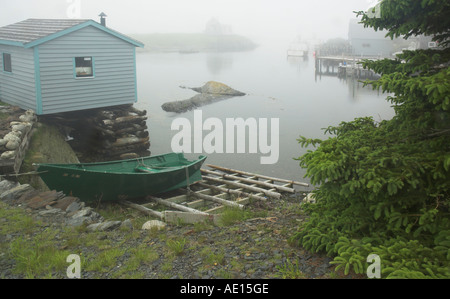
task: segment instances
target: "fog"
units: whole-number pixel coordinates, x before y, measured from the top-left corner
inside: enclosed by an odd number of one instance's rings
[[[233,33],[249,37],[257,41],[273,41],[293,39],[299,36],[304,39],[324,40],[337,37],[347,38],[349,20],[355,17],[354,11],[367,9],[375,0],[247,0],[93,0],[0,0],[0,27],[30,18],[75,18],[99,20],[98,14],[104,11],[107,15],[107,26],[111,28],[126,34],[143,33],[192,33],[203,32],[206,24],[213,17],[220,22],[231,26]]]

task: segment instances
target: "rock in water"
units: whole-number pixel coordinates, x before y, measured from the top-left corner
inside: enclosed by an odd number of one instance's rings
[[[204,86],[196,88],[190,88],[193,90],[200,93],[205,94],[219,95],[234,96],[242,96],[246,95],[246,94],[239,91],[235,90],[228,86],[222,83],[214,81],[208,81]]]
[[[162,107],[163,110],[169,112],[181,113],[209,104],[222,100],[228,99],[234,97],[247,95],[239,91],[235,90],[228,86],[220,82],[210,81],[205,84],[204,86],[196,88],[189,88],[195,91],[201,93],[187,100],[168,102],[163,104]]]

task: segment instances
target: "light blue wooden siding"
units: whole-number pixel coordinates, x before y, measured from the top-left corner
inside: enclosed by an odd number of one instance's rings
[[[38,46],[39,50],[40,73],[42,100],[42,114],[47,114],[95,108],[134,103],[136,98],[135,71],[135,46],[96,28],[89,26]],[[94,71],[95,76],[91,78],[75,78],[74,71],[74,57],[93,57]]]
[[[25,49],[20,47],[0,45],[0,100],[6,103],[18,106],[25,109],[32,109],[36,112],[35,74],[34,65],[34,58],[33,49]],[[4,72],[3,65],[3,53],[7,53],[11,54],[11,59],[12,73]]]

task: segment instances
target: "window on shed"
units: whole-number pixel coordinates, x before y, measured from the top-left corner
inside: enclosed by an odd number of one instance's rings
[[[93,61],[92,57],[75,57],[75,69],[76,77],[93,77]]]
[[[11,55],[12,54],[4,53],[3,54],[3,70],[7,72],[12,72]]]

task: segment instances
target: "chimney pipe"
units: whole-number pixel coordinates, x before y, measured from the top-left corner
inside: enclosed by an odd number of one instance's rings
[[[101,17],[100,21],[101,25],[106,27],[106,21],[105,17],[107,17],[107,16],[106,14],[102,12],[99,16]]]

